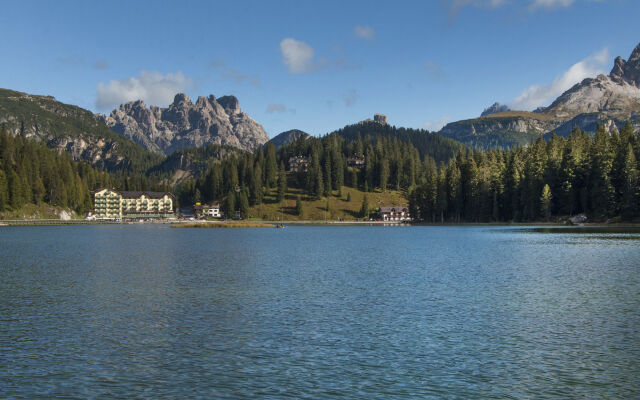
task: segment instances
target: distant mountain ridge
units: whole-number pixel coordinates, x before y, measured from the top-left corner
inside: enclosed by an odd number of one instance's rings
[[[632,114],[640,112],[640,43],[632,52],[627,62],[618,56],[614,61],[614,65],[609,75],[599,75],[595,78],[588,78],[577,84],[565,92],[548,107],[544,108],[544,112],[559,118],[572,118],[583,113],[604,112],[610,117],[623,119],[630,118]]]
[[[640,126],[640,43],[632,52],[627,62],[618,56],[609,75],[600,75],[595,78],[588,78],[578,83],[558,97],[547,107],[541,107],[532,112],[507,110],[501,110],[501,105],[497,103],[486,109],[480,117],[448,123],[439,133],[473,147],[487,148],[496,147],[507,147],[527,144],[541,135],[555,134],[567,136],[574,125],[593,133],[599,123],[607,130],[620,129],[628,119],[636,131]]]
[[[484,116],[501,112],[511,111],[509,107],[506,105],[496,102],[494,104],[484,109],[482,113],[481,112],[481,116]]]
[[[176,150],[193,147],[200,147],[210,144],[228,145],[243,150],[254,150],[269,140],[264,128],[240,109],[238,99],[233,96],[225,96],[218,98],[212,95],[205,97],[200,96],[194,104],[186,94],[179,93],[167,108],[152,106],[148,107],[140,100],[123,104],[108,115],[99,114],[98,117],[108,126],[116,132],[130,138],[146,148],[156,153],[167,155]]]
[[[281,133],[272,138],[268,143],[273,143],[275,146],[277,148],[295,141],[302,137],[306,139],[307,138],[311,137],[311,135],[303,131],[297,129],[293,129]]]

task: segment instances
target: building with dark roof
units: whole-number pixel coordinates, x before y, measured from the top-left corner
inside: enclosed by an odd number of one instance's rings
[[[386,221],[407,221],[411,219],[408,207],[404,206],[393,206],[389,207],[380,207],[378,212],[378,216],[381,220]]]

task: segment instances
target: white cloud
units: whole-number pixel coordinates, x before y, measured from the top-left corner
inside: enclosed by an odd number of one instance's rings
[[[440,120],[436,122],[431,121],[427,122],[424,123],[424,128],[430,131],[435,132],[440,131],[447,123],[451,121],[451,117],[446,115],[442,116]]]
[[[354,29],[354,33],[356,37],[364,39],[374,39],[376,36],[375,30],[369,26],[356,26]]]
[[[108,68],[109,66],[108,62],[104,59],[98,59],[100,60],[96,60],[93,64],[92,67],[97,70],[103,70]]]
[[[529,8],[533,10],[540,8],[548,8],[565,7],[569,7],[575,0],[534,0],[531,4]]]
[[[439,64],[434,61],[428,61],[423,64],[423,66],[424,70],[430,75],[432,79],[438,81],[442,80],[446,77],[446,73],[445,72]]]
[[[277,103],[272,103],[267,105],[267,107],[265,111],[266,113],[271,114],[278,113],[283,114],[285,113],[296,114],[296,109],[287,107],[283,104]]]
[[[268,113],[282,113],[286,112],[286,107],[282,104],[269,104],[266,109],[265,112]]]
[[[314,49],[310,45],[292,38],[286,38],[281,41],[280,46],[284,64],[288,66],[289,73],[293,74],[297,74],[309,72],[313,70],[317,67],[313,60],[315,53]]]
[[[193,80],[187,77],[180,72],[163,74],[159,72],[142,71],[137,77],[131,77],[116,81],[112,80],[107,84],[100,82],[97,86],[96,107],[101,110],[113,108],[123,103],[136,100],[143,100],[146,104],[161,105],[166,105],[170,104],[176,93],[183,92],[193,86]]]
[[[346,106],[352,106],[357,101],[358,97],[357,91],[355,89],[351,89],[343,98],[344,101]]]
[[[448,5],[449,12],[449,16],[451,19],[455,18],[460,11],[464,8],[468,6],[480,7],[485,8],[496,8],[505,4],[507,0],[448,0],[443,3]]]
[[[246,82],[251,84],[257,87],[261,87],[261,81],[258,75],[254,74],[247,74],[235,69],[228,66],[224,58],[220,57],[216,57],[209,65],[209,68],[217,73],[221,79],[233,81],[236,83],[241,84]]]
[[[527,88],[509,105],[511,109],[522,110],[532,110],[538,107],[547,105],[557,97],[577,83],[588,77],[594,77],[599,74],[605,72],[605,68],[611,59],[607,48],[603,48],[602,50],[574,64],[566,71],[554,79],[552,83],[541,85],[533,85]]]

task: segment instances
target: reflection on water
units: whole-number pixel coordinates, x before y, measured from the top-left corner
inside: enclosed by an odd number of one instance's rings
[[[494,227],[395,227],[329,226],[231,230],[171,229],[161,226],[0,227],[0,398],[258,398],[559,398],[634,398],[640,390],[640,247],[635,241],[639,232],[585,232],[584,228],[546,228],[542,231]]]
[[[540,233],[578,234],[616,234],[635,235],[640,234],[640,226],[555,226],[551,227],[546,227],[524,228],[525,231]]]

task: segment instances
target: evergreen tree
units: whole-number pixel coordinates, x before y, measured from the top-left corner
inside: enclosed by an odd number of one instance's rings
[[[0,168],[0,211],[6,210],[10,202],[9,192],[7,179],[4,171]]]
[[[625,159],[623,173],[625,181],[622,193],[621,206],[623,219],[631,220],[638,215],[640,199],[640,187],[639,174],[635,155],[631,144],[629,143]]]
[[[299,194],[296,198],[296,215],[302,217],[303,213],[303,209],[301,197]]]
[[[276,153],[275,145],[271,142],[269,142],[266,147],[265,168],[265,182],[268,187],[274,187],[277,182],[277,177],[278,167]]]
[[[317,172],[317,174],[315,182],[315,198],[319,200],[320,199],[321,199],[324,193],[323,177],[322,172],[318,167]]]
[[[225,218],[229,218],[231,219],[235,217],[236,205],[235,192],[233,191],[229,191],[225,200],[222,207],[222,210],[224,214]]]
[[[324,167],[324,180],[323,184],[324,190],[323,194],[326,198],[327,197],[331,195],[332,187],[332,178],[331,163],[329,157],[325,158]]]
[[[241,219],[245,219],[249,217],[249,204],[248,197],[246,191],[245,192],[244,190],[239,193],[238,198],[238,208],[240,212]]]
[[[278,185],[277,198],[277,202],[282,202],[285,198],[285,194],[287,190],[287,178],[286,173],[284,167],[284,163],[281,163],[278,175]]]
[[[552,196],[550,188],[548,184],[543,185],[542,193],[540,199],[540,207],[541,213],[544,217],[547,222],[550,218],[551,212],[551,204]]]
[[[379,178],[380,186],[383,192],[386,191],[388,183],[389,175],[390,175],[389,164],[388,160],[385,158],[381,161],[380,165]]]
[[[9,179],[10,205],[15,210],[19,209],[24,203],[22,188],[22,181],[18,175],[15,171],[11,170],[10,172]]]
[[[365,193],[363,200],[359,214],[360,217],[363,218],[368,218],[370,213],[368,198],[366,194]]]

